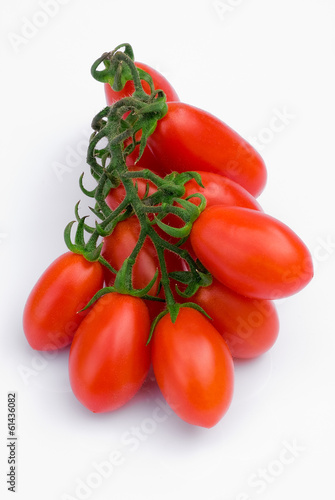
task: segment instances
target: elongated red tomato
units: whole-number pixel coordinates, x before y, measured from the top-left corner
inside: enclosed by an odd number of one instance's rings
[[[198,193],[203,194],[206,199],[206,208],[216,205],[235,206],[240,206],[257,210],[262,210],[262,208],[254,197],[245,189],[240,185],[228,178],[215,173],[210,172],[198,171],[201,177],[204,188],[202,188],[193,178],[185,184],[185,193],[184,198],[193,194]],[[198,205],[200,202],[199,198],[194,197],[188,200]]]
[[[146,377],[151,363],[150,346],[146,345],[150,329],[149,313],[142,299],[116,293],[111,293],[102,297],[93,305],[91,310],[78,329],[71,345],[69,360],[69,373],[72,390],[79,401],[92,412],[105,412],[114,410],[122,406],[134,396],[140,388]]]
[[[253,358],[262,354],[269,350],[273,345],[277,338],[279,330],[279,320],[275,305],[272,301],[261,299],[252,299],[241,295],[228,288],[218,281],[214,279],[212,284],[207,287],[201,287],[191,300],[202,307],[212,319],[213,325],[223,337],[226,342],[233,357],[240,358]]]
[[[213,206],[203,211],[192,227],[190,239],[193,250],[202,263],[217,279],[230,288],[243,295],[256,298],[269,299],[278,299],[294,294],[306,286],[313,276],[313,266],[310,252],[300,238],[286,225],[273,217],[259,211],[238,207]]]
[[[256,210],[262,211],[262,208],[255,198],[245,189],[240,185],[228,178],[215,173],[209,172],[198,171],[201,177],[204,188],[202,188],[193,178],[185,184],[185,195],[182,197],[185,198],[198,192],[206,197],[206,208],[217,205],[228,206],[239,206]],[[189,238],[183,245],[183,248],[187,249],[190,254],[195,258],[194,252],[191,247]],[[172,214],[170,214],[164,219],[167,224],[170,220],[173,226],[176,221],[176,217],[172,218]],[[199,205],[201,200],[197,197],[193,197],[188,200],[195,204]]]
[[[88,262],[83,256],[71,252],[67,252],[56,259],[41,276],[31,292],[26,303],[23,315],[23,327],[25,335],[31,347],[37,350],[53,350],[62,348],[70,344],[79,325],[88,312],[88,310],[78,313],[87,304],[97,291],[103,287],[103,268],[98,262]]]
[[[265,186],[267,175],[264,163],[257,151],[233,130],[217,118],[204,110],[179,102],[170,102],[168,106],[168,112],[158,123],[154,133],[148,138],[147,145],[156,160],[156,170],[166,172],[176,171],[180,172],[196,170],[213,172],[227,177],[241,185],[254,196],[258,196]]]
[[[105,237],[102,250],[102,256],[109,262],[111,266],[117,270],[121,268],[125,259],[129,257],[137,242],[140,232],[140,224],[136,216],[131,217],[118,223],[110,236]],[[158,258],[153,244],[149,238],[147,238],[136,259],[133,269],[132,275],[134,288],[139,289],[144,288],[153,278],[158,267]],[[113,284],[115,275],[106,268],[104,271],[106,283],[109,285]],[[149,292],[152,296],[156,294],[158,287],[159,277]]]
[[[164,91],[166,95],[167,101],[179,101],[179,98],[176,92],[172,86],[164,76],[156,70],[145,64],[140,62],[135,62],[135,67],[142,69],[148,73],[152,78],[155,89],[160,89]],[[127,82],[122,90],[118,92],[113,90],[109,83],[104,85],[107,104],[110,106],[115,102],[125,97],[131,96],[134,92],[135,88],[132,80]],[[145,92],[150,96],[150,86],[146,81],[142,80],[142,84]]]
[[[170,316],[166,315],[157,323],[152,340],[152,360],[155,376],[160,389],[167,402],[179,417],[191,424],[209,428],[217,424],[226,412],[232,400],[234,380],[233,363],[231,355],[225,342],[209,320],[199,312],[193,309],[185,307],[180,309],[176,322],[172,323]]]

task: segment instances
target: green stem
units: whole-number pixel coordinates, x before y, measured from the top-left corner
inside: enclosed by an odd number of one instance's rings
[[[203,268],[199,269],[188,252],[179,246],[190,229],[193,222],[200,212],[199,208],[182,198],[185,192],[184,183],[193,178],[202,183],[198,173],[169,174],[163,179],[147,169],[135,172],[128,170],[125,159],[136,147],[140,145],[140,157],[146,144],[146,140],[155,129],[158,120],[164,116],[167,111],[165,95],[161,90],[155,90],[150,75],[136,68],[131,47],[124,43],[110,53],[104,55],[96,61],[92,67],[92,75],[101,81],[110,83],[119,90],[122,83],[132,78],[135,89],[134,95],[122,99],[110,107],[106,107],[93,118],[92,124],[93,132],[87,153],[87,162],[91,169],[91,173],[97,184],[96,188],[90,191],[83,189],[81,177],[80,184],[85,195],[96,200],[96,206],[90,210],[101,220],[93,228],[85,222],[85,217],[80,217],[76,208],[76,215],[78,226],[74,245],[72,244],[70,234],[72,223],[66,227],[66,242],[70,249],[82,254],[90,260],[97,260],[117,275],[115,281],[121,292],[146,297],[151,283],[142,290],[134,290],[132,282],[132,269],[147,237],[151,239],[156,251],[160,270],[160,282],[163,287],[168,310],[174,318],[179,309],[171,289],[170,279],[165,260],[165,251],[172,251],[186,261],[190,269],[179,274],[191,273],[189,277],[179,282],[192,284],[188,287],[189,294],[206,281]],[[140,225],[140,232],[136,245],[118,273],[110,266],[100,254],[102,246],[101,238],[110,235],[119,221],[131,216],[136,216]],[[106,198],[110,189],[118,186],[121,181],[125,190],[125,197],[114,211],[107,205]],[[158,191],[147,197],[148,187],[143,200],[139,196],[137,186],[133,179],[143,179],[152,182]],[[184,228],[171,228],[161,222],[167,214],[175,214],[185,222]],[[162,237],[155,231],[155,223],[168,235],[176,233],[178,241],[173,243]],[[147,81],[151,89],[150,96],[143,89],[141,80]],[[140,142],[136,140],[136,133],[142,129]],[[104,61],[105,71],[98,71],[98,67]],[[107,140],[108,145],[98,146],[103,139]],[[86,244],[84,236],[85,230],[90,236]],[[150,213],[157,216],[153,222]],[[126,48],[124,52],[118,51],[122,47]],[[124,143],[130,139],[126,147]]]
[[[164,248],[158,244],[157,247],[153,239],[157,253],[160,267],[161,271],[161,282],[163,287],[166,303],[169,310],[174,306],[175,302],[174,296],[173,296],[170,285],[170,281],[167,270],[164,255]]]
[[[133,95],[138,95],[142,97],[142,94],[144,94],[143,98],[144,96],[145,100],[148,96],[144,91],[142,86],[141,79],[140,79],[138,71],[133,61],[129,56],[122,52],[117,52],[114,57],[118,60],[123,61],[127,64],[131,72],[133,79],[135,90],[135,94]],[[153,91],[153,84],[151,87],[151,91]]]

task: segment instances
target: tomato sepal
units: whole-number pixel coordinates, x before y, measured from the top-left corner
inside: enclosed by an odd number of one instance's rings
[[[187,237],[190,233],[192,228],[192,222],[188,220],[185,225],[179,228],[174,227],[164,223],[156,216],[154,216],[153,223],[153,224],[156,223],[159,227],[161,229],[167,234],[170,236],[177,238],[183,238]]]
[[[188,302],[184,304],[174,303],[170,305],[167,305],[167,308],[158,314],[152,323],[148,339],[147,344],[148,345],[152,338],[155,329],[158,323],[165,315],[170,314],[171,319],[172,323],[176,322],[178,314],[181,308],[189,308],[194,309],[201,313],[205,316],[210,320],[212,319],[201,306],[192,302]]]
[[[195,193],[186,197],[185,200],[187,200],[187,201],[192,198],[199,198],[200,200],[200,204],[196,207],[198,207],[198,215],[206,208],[207,202],[206,197],[201,193]]]
[[[160,319],[164,317],[167,313],[168,315],[168,309],[165,309],[156,316],[151,325],[151,326],[148,339],[146,345],[148,345],[149,344],[151,340],[156,326]]]
[[[77,312],[79,313],[84,311],[90,307],[98,300],[103,296],[109,293],[116,292],[115,288],[113,287],[104,287],[97,292],[86,305],[86,306],[79,311]]]
[[[180,290],[177,284],[175,285],[175,289],[179,296],[188,299],[194,295],[201,287],[205,287],[211,285],[213,279],[211,274],[207,273],[203,273],[199,271],[197,273],[197,281],[194,280],[194,276],[187,271],[186,271],[189,275],[188,285],[184,291]],[[172,272],[172,277],[178,281],[183,282],[177,277]]]
[[[189,171],[185,172],[173,172],[173,173],[176,177],[176,179],[177,183],[184,184],[193,179],[195,180],[200,187],[204,188],[205,186],[203,185],[201,176],[198,172],[194,171]]]
[[[142,298],[148,294],[151,289],[154,285],[158,277],[159,271],[160,270],[156,269],[154,276],[146,286],[140,289],[134,289],[131,282],[132,268],[132,260],[128,256],[124,261],[119,271],[117,272],[114,284],[114,290],[120,293],[126,294]]]
[[[127,81],[133,78],[128,65],[122,64],[122,60],[127,58],[134,62],[134,53],[131,45],[127,43],[119,44],[113,51],[103,53],[93,64],[91,68],[91,74],[96,81],[110,84],[113,89],[117,91],[122,90],[122,89]],[[97,70],[102,62],[105,66],[105,70]],[[124,46],[124,52],[117,52]],[[122,59],[117,56],[122,53]]]
[[[84,172],[80,175],[79,180],[79,185],[82,192],[87,196],[94,199],[96,191],[96,187],[92,190],[88,190],[84,187],[83,182]]]

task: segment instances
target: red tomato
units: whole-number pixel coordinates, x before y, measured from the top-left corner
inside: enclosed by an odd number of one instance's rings
[[[236,206],[240,206],[262,211],[262,209],[256,199],[245,189],[240,185],[228,178],[215,173],[210,172],[198,171],[201,177],[204,188],[200,187],[194,179],[191,180],[185,183],[185,193],[184,198],[196,193],[200,193],[204,195],[206,199],[206,208],[215,205]],[[200,199],[195,197],[188,200],[198,205],[200,204]]]
[[[110,236],[105,237],[101,254],[110,264],[114,269],[119,270],[122,266],[125,259],[129,257],[137,242],[140,232],[140,224],[136,216],[131,217],[118,223]],[[133,268],[133,287],[136,289],[144,288],[153,278],[158,267],[158,257],[154,245],[148,237],[138,255]],[[106,283],[109,285],[113,284],[115,275],[106,268],[104,271]],[[154,296],[158,290],[159,277],[155,283],[149,293]]]
[[[195,254],[212,275],[228,287],[243,295],[256,298],[269,299],[277,299],[294,294],[306,286],[313,276],[313,266],[311,256],[307,248],[300,238],[286,225],[274,218],[264,213],[254,210],[238,207],[213,206],[203,211],[193,225],[190,236],[190,241]]]
[[[252,299],[238,294],[214,279],[212,284],[207,287],[201,287],[198,291],[190,300],[201,306],[212,319],[213,325],[223,337],[226,342],[233,357],[240,358],[252,358],[261,355],[270,349],[276,341],[279,330],[279,321],[277,312],[274,303],[270,301],[261,299]]]
[[[155,89],[160,89],[164,91],[166,95],[167,101],[179,101],[179,98],[176,92],[168,81],[164,76],[154,69],[147,65],[139,62],[135,62],[135,67],[142,69],[148,73],[152,78]],[[107,104],[110,106],[115,102],[122,98],[130,96],[134,93],[135,89],[134,85],[132,80],[127,82],[122,90],[118,92],[113,90],[109,84],[104,85]],[[142,84],[145,92],[150,96],[150,86],[146,81],[142,80]]]
[[[140,388],[147,376],[151,361],[150,352],[150,347],[146,345],[150,330],[150,322],[147,308],[141,299],[116,293],[111,293],[102,297],[93,305],[91,310],[78,329],[71,345],[69,360],[69,371],[71,387],[76,397],[85,407],[94,412],[105,412],[114,410],[122,406],[133,397]]]
[[[267,174],[264,162],[256,150],[229,127],[217,118],[203,110],[180,102],[169,102],[168,107],[168,112],[158,123],[154,133],[148,138],[147,145],[156,160],[156,170],[164,172],[176,171],[180,172],[197,170],[213,172],[227,177],[241,185],[254,196],[259,195],[265,186]]]
[[[164,397],[175,413],[188,423],[209,428],[215,425],[225,414],[232,400],[234,379],[232,358],[227,345],[208,319],[199,312],[190,308],[181,308],[175,323],[172,323],[170,316],[166,315],[159,321],[155,329],[152,341],[152,363],[157,382]]]
[[[98,262],[88,262],[83,256],[71,252],[67,252],[56,259],[44,272],[29,295],[23,314],[23,327],[25,335],[31,347],[37,350],[55,350],[66,346],[70,344],[76,330],[88,311],[78,313],[89,301],[97,291],[103,287],[103,268]]]

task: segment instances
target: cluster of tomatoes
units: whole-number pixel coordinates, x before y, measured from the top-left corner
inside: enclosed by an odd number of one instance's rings
[[[151,363],[159,388],[172,409],[186,422],[205,427],[213,427],[226,412],[232,400],[234,380],[233,358],[253,358],[266,352],[275,343],[279,328],[278,314],[273,300],[291,295],[302,289],[313,277],[313,268],[310,253],[299,237],[287,225],[264,213],[256,199],[266,184],[266,168],[259,154],[234,131],[209,113],[181,102],[173,88],[163,76],[148,66],[136,61],[135,65],[150,74],[155,88],[164,90],[169,111],[157,124],[138,163],[135,155],[128,155],[127,164],[130,171],[148,169],[163,177],[173,171],[181,172],[196,171],[201,175],[202,187],[193,178],[185,183],[184,199],[199,192],[206,198],[206,207],[195,221],[184,247],[212,276],[212,284],[200,287],[192,297],[186,298],[171,289],[179,306],[176,318],[164,313],[164,292],[159,285],[157,250],[147,237],[134,263],[132,278],[134,288],[142,289],[157,276],[148,295],[161,297],[161,301],[145,299],[117,291],[106,293],[87,309],[82,310],[96,293],[105,285],[113,285],[116,276],[98,261],[89,262],[82,255],[71,252],[63,254],[46,270],[30,294],[24,312],[24,332],[31,346],[39,350],[59,349],[71,344],[69,359],[69,370],[71,386],[77,399],[93,412],[112,411],[122,406],[137,393],[147,376]],[[116,270],[120,269],[138,241],[141,227],[138,218],[133,215],[117,224],[112,233],[104,238],[101,255]],[[134,92],[134,83],[128,80],[122,91],[115,92],[106,82],[105,91],[109,106]],[[166,263],[169,272],[185,271],[185,262],[172,252],[167,252]],[[113,211],[125,196],[125,188],[121,185],[108,193],[106,201]],[[139,197],[146,196],[157,189],[149,180],[135,179]],[[148,343],[151,324],[159,313],[152,337]],[[142,80],[143,89],[149,94],[151,88]],[[199,198],[188,198],[199,205]],[[176,224],[167,217],[166,224]]]

